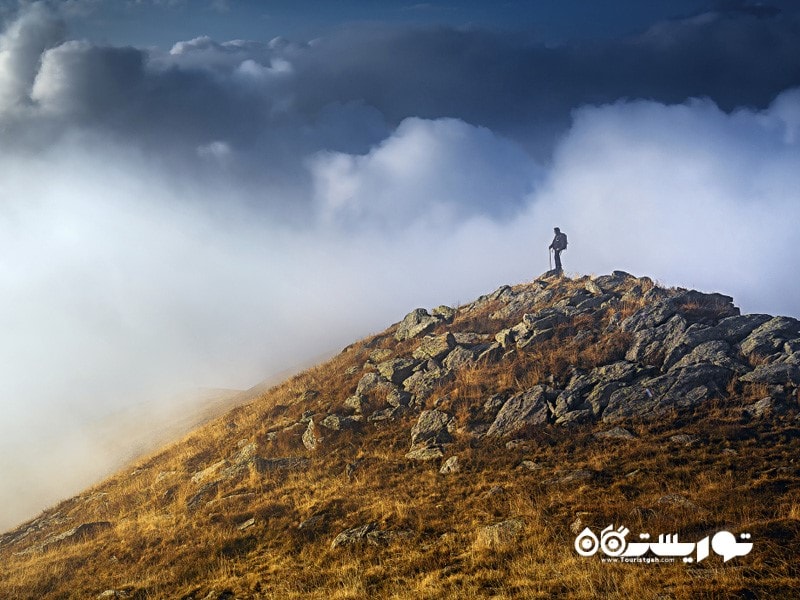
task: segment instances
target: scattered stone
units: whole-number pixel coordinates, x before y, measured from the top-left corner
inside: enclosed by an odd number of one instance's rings
[[[412,448],[422,446],[428,446],[438,444],[443,444],[452,441],[448,428],[452,418],[449,414],[435,409],[422,411],[419,417],[411,432],[411,440]]]
[[[460,346],[456,346],[446,357],[443,364],[448,369],[455,370],[467,368],[475,365],[476,361],[476,354],[474,349],[470,349]]]
[[[355,394],[347,398],[343,404],[344,408],[349,408],[358,413],[362,412],[363,408],[367,404],[367,400],[363,396]]]
[[[511,397],[503,405],[487,433],[491,436],[505,436],[515,433],[527,425],[545,424],[548,419],[548,408],[547,403],[549,392],[544,386],[539,385],[526,392]]]
[[[444,319],[439,316],[431,316],[426,309],[418,308],[406,315],[399,325],[395,334],[395,339],[401,341],[413,338],[428,332]]]
[[[571,471],[558,478],[558,483],[578,483],[587,481],[591,480],[594,476],[591,471],[585,470],[580,469],[580,470]]]
[[[344,417],[337,414],[330,414],[323,419],[320,424],[328,429],[336,431],[353,428],[357,423],[358,421],[352,417]]]
[[[377,523],[371,522],[364,525],[352,529],[346,530],[337,535],[331,544],[331,548],[357,546],[364,543],[368,543],[374,545],[384,545],[392,542],[398,539],[405,539],[412,536],[412,532],[407,530],[397,531],[382,531],[376,529]]]
[[[743,408],[744,413],[751,418],[760,419],[767,417],[776,412],[779,412],[779,407],[772,397],[767,397],[747,406]]]
[[[241,531],[245,530],[255,525],[255,518],[250,518],[237,526],[237,530]]]
[[[331,545],[331,549],[344,546],[351,546],[365,541],[368,534],[376,528],[377,524],[375,522],[371,522],[364,525],[343,531],[336,536]]]
[[[43,550],[44,549],[57,544],[63,544],[83,541],[94,538],[101,533],[113,527],[113,523],[106,521],[92,522],[84,523],[76,527],[46,539],[42,546]]]
[[[378,423],[390,420],[394,418],[397,409],[394,407],[390,407],[373,412],[367,419],[370,423]]]
[[[452,333],[448,332],[444,334],[436,336],[425,336],[420,344],[414,351],[412,355],[415,359],[422,360],[441,360],[456,346],[456,340]]]
[[[216,495],[219,488],[220,480],[216,480],[208,483],[204,485],[192,496],[187,501],[187,507],[189,510],[193,510],[197,508],[205,501],[209,500],[212,496]]]
[[[391,407],[396,408],[403,406],[404,407],[409,405],[412,399],[412,394],[404,390],[394,389],[387,395],[386,400]]]
[[[680,444],[687,445],[691,444],[695,442],[697,438],[693,436],[686,434],[676,434],[669,438],[671,442]]]
[[[312,419],[308,422],[308,426],[302,436],[302,440],[303,444],[307,449],[312,451],[316,449],[321,442],[321,438],[316,431],[316,427]]]
[[[392,358],[393,354],[392,350],[388,349],[376,349],[371,352],[369,356],[369,361],[374,364],[384,362]]]
[[[540,464],[530,460],[523,460],[520,464],[518,468],[521,468],[532,471],[537,471],[541,470],[545,467]]]
[[[292,457],[268,458],[255,457],[252,463],[257,472],[262,474],[279,470],[297,470],[305,468],[309,462],[307,458],[303,457]]]
[[[411,375],[417,363],[415,361],[405,358],[397,358],[377,364],[377,368],[381,376],[386,380],[394,384],[400,384]]]
[[[440,317],[447,323],[452,322],[455,317],[457,313],[456,309],[450,307],[445,305],[441,305],[431,310],[432,316]]]
[[[697,505],[687,498],[679,494],[668,494],[659,498],[656,502],[660,505],[666,505],[684,509],[696,509]]]
[[[410,450],[405,456],[408,459],[422,461],[428,461],[438,459],[444,457],[444,452],[440,446],[433,446],[431,447],[422,447]]]
[[[505,448],[510,451],[523,449],[521,450],[528,449],[528,443],[526,440],[517,438],[519,439],[513,439],[505,443]]]
[[[228,460],[221,460],[194,474],[191,479],[192,483],[198,484],[211,478],[217,475],[222,468],[228,464]]]
[[[509,519],[499,523],[479,529],[477,535],[476,544],[481,547],[491,549],[501,548],[509,545],[517,540],[522,535],[524,528],[524,522],[519,519]]]
[[[787,384],[800,385],[800,365],[793,363],[785,363],[772,362],[759,365],[754,369],[738,379],[743,382],[766,384]]]
[[[324,521],[326,516],[324,513],[320,514],[314,515],[303,521],[297,526],[299,530],[309,531],[317,529]]]
[[[355,395],[363,397],[373,392],[386,394],[393,389],[392,384],[377,373],[371,372],[365,374],[358,382]]]
[[[620,427],[615,427],[611,429],[606,431],[595,433],[594,436],[595,438],[604,439],[624,439],[628,440],[637,438],[630,431],[624,428]]]
[[[458,456],[452,456],[446,460],[440,469],[440,474],[447,474],[456,473],[461,470],[461,464]]]
[[[131,598],[132,596],[130,592],[125,590],[117,590],[109,589],[101,593],[96,597],[99,599],[118,599]]]

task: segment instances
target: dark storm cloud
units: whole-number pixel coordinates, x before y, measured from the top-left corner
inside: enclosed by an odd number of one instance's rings
[[[50,49],[42,55],[42,41],[22,44],[26,31],[16,34],[17,81],[36,81],[29,94],[34,107],[25,126],[42,118],[68,127],[77,121],[168,155],[197,159],[197,148],[220,140],[238,152],[238,176],[296,177],[297,158],[321,149],[364,153],[406,117],[436,118],[451,117],[490,129],[521,144],[539,159],[547,159],[557,138],[569,127],[571,110],[586,104],[605,104],[624,96],[676,103],[691,97],[708,97],[727,112],[738,106],[765,107],[779,92],[800,83],[800,22],[796,14],[726,10],[659,24],[629,39],[546,47],[528,35],[442,28],[411,29],[365,26],[343,29],[304,45],[285,41],[220,43],[204,37],[176,44],[169,54],[151,50],[94,46],[73,41],[60,48],[55,31],[48,39]],[[351,135],[330,136],[331,117],[341,106]],[[39,4],[22,19],[46,21],[53,30],[52,17]]]

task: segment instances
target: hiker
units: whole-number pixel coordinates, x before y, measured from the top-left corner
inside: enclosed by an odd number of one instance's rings
[[[566,234],[560,231],[559,227],[555,227],[554,230],[555,235],[553,240],[549,247],[549,249],[553,250],[555,259],[555,273],[560,275],[563,271],[560,256],[561,252],[567,248],[567,238]]]

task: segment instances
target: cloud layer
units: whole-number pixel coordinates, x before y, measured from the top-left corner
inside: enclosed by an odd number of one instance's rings
[[[557,224],[571,236],[564,262],[568,271],[600,273],[619,268],[678,284],[733,293],[745,309],[800,315],[800,286],[790,275],[799,258],[792,228],[799,215],[800,69],[796,15],[714,13],[654,27],[638,36],[591,45],[546,47],[525,36],[469,30],[362,27],[337,31],[310,43],[188,40],[165,51],[103,46],[70,39],[58,17],[44,3],[32,3],[0,35],[0,362],[0,482],[3,528],[93,480],[124,458],[101,443],[98,428],[150,401],[138,428],[147,428],[175,406],[169,399],[195,387],[243,387],[384,327],[414,307],[464,302],[501,284],[527,280],[547,269],[547,245]]]

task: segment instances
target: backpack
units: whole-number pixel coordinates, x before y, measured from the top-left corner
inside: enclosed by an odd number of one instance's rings
[[[559,250],[566,250],[568,243],[567,236],[564,232],[560,232],[557,237],[556,244],[554,244],[554,247]]]

